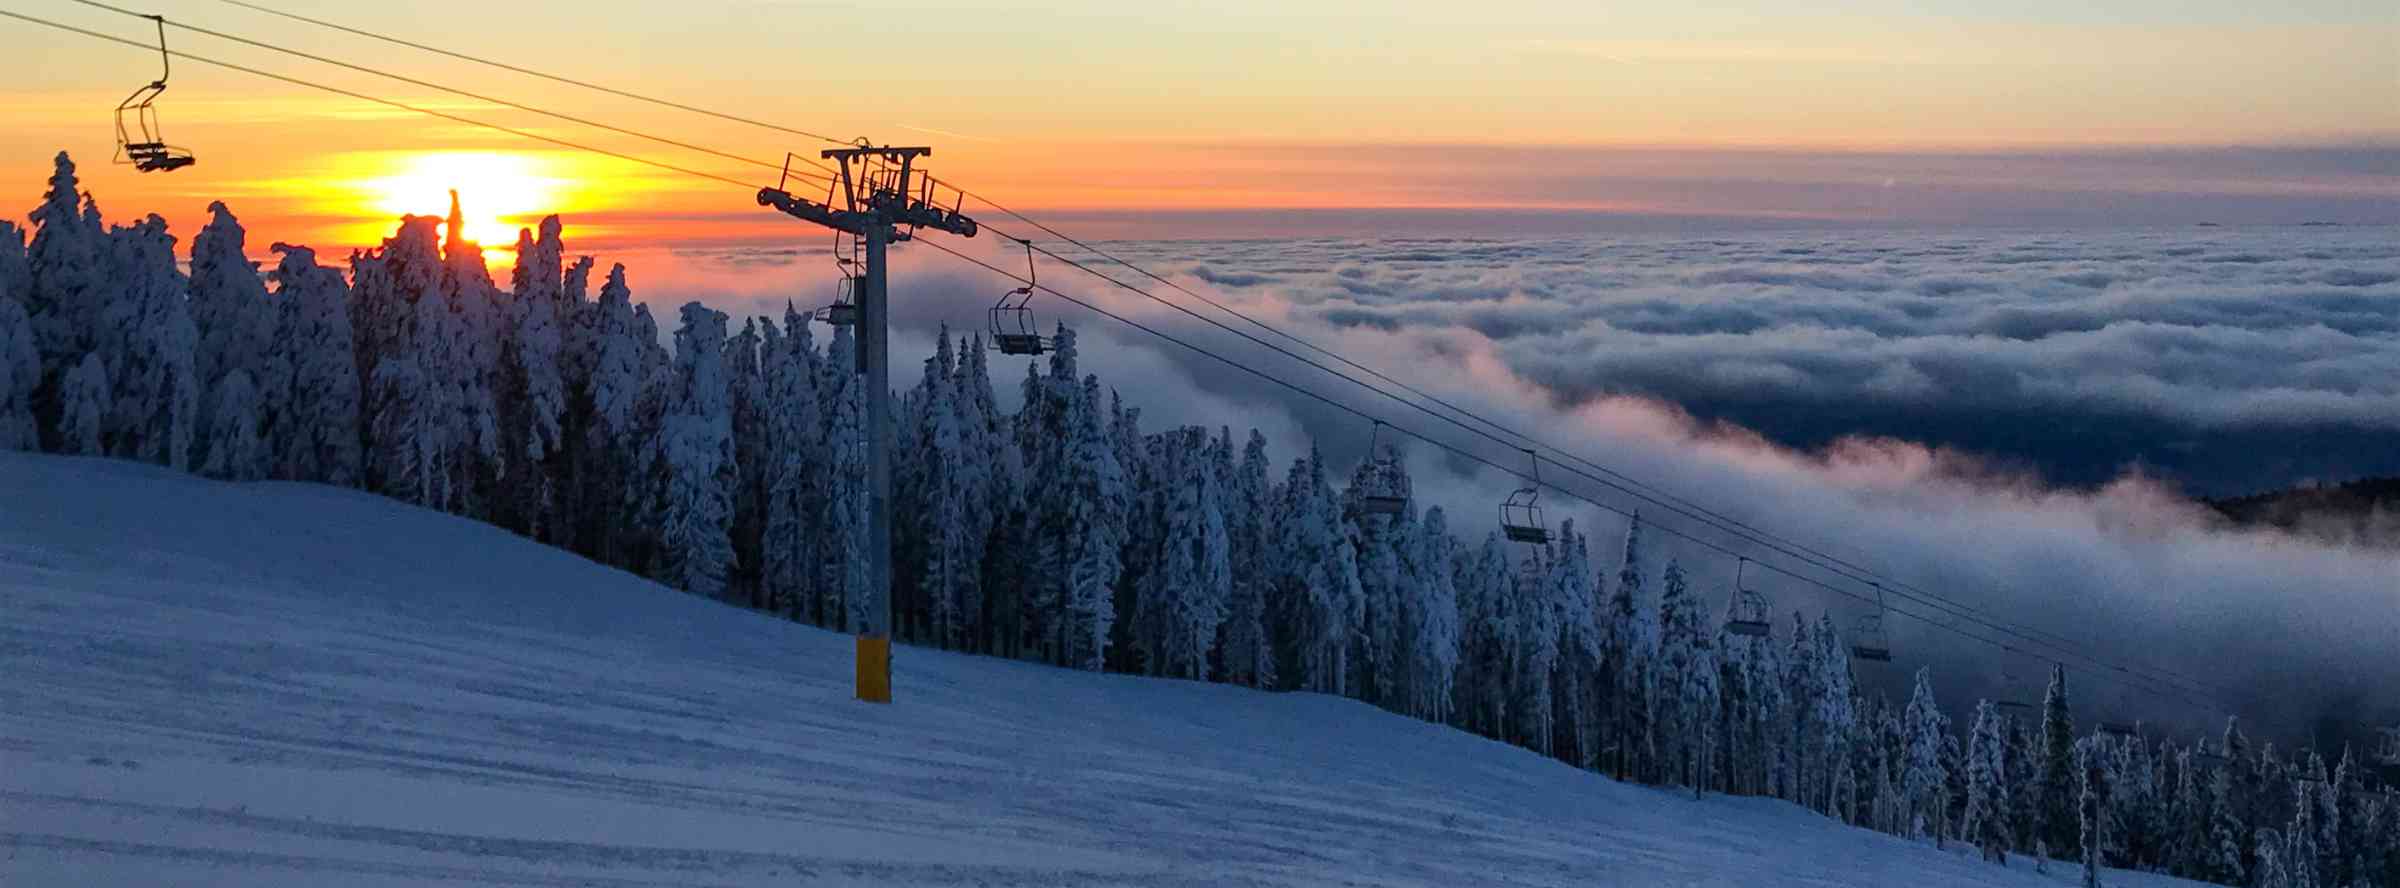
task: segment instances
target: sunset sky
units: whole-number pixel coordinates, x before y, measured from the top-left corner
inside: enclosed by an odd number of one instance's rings
[[[1695,218],[1774,223],[2400,221],[2400,8],[2383,1],[2201,2],[1856,3],[1830,13],[1795,13],[1782,4],[1487,3],[1341,2],[1059,3],[1040,10],[902,2],[853,7],[797,2],[421,2],[399,5],[269,0],[277,8],[832,135],[937,145],[936,170],[996,198],[1135,234],[1260,234],[1316,217],[1366,229],[1382,224],[1539,226],[1567,218]],[[111,108],[157,72],[155,54],[0,18],[0,58],[7,58],[0,168],[29,207],[57,149],[73,152],[111,218],[156,207],[187,233],[208,200],[223,198],[267,237],[369,245],[399,212],[441,212],[450,186],[464,189],[478,236],[503,242],[544,211],[570,214],[584,240],[658,238],[676,242],[772,240],[795,233],[736,189],[192,63],[179,63],[161,107],[169,140],[196,151],[198,167],[149,177],[108,165]],[[213,0],[150,0],[143,12],[771,160],[825,145],[604,96],[299,24]],[[174,48],[762,183],[774,174],[170,28]],[[148,41],[148,23],[63,0],[0,0],[0,8]]]

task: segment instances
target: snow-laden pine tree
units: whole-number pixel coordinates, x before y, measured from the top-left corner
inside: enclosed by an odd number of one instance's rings
[[[1406,696],[1405,602],[1413,593],[1415,578],[1407,572],[1400,549],[1412,532],[1406,511],[1405,474],[1395,465],[1385,466],[1386,454],[1380,449],[1355,466],[1348,484],[1341,492],[1341,510],[1344,520],[1357,529],[1351,536],[1360,581],[1362,628],[1351,640],[1350,662],[1361,700],[1395,709],[1399,700]],[[1400,497],[1404,502],[1402,515],[1366,511],[1364,504],[1368,495]]]
[[[832,378],[837,381],[826,432],[828,459],[827,489],[816,524],[824,558],[816,603],[818,624],[844,632],[856,627],[864,614],[869,577],[867,558],[869,509],[863,376],[851,371],[846,348],[834,348],[832,353],[845,356]],[[834,346],[849,345],[846,328],[837,328]]]
[[[2201,878],[2222,884],[2242,885],[2248,877],[2246,848],[2251,847],[2242,823],[2231,804],[2233,785],[2228,769],[2217,769],[2210,778],[2212,794],[2218,802],[2212,808],[2207,830],[2207,844],[2204,869],[2197,875]]]
[[[339,270],[318,266],[313,250],[276,243],[270,249],[281,256],[272,276],[280,317],[271,368],[288,372],[287,394],[272,436],[274,477],[355,487],[361,483],[361,392],[350,311],[350,288]]]
[[[989,585],[992,540],[996,529],[1021,501],[1016,489],[1022,466],[1006,430],[1007,419],[999,409],[989,375],[987,351],[980,335],[963,337],[952,383],[951,405],[955,413],[964,459],[947,476],[966,524],[959,535],[969,573],[960,577],[954,593],[965,626],[957,642],[963,649],[991,651],[991,637],[996,623]]]
[[[646,467],[637,446],[639,407],[646,381],[645,345],[640,341],[624,266],[617,263],[608,273],[597,300],[589,307],[591,347],[588,393],[589,411],[582,421],[586,435],[580,446],[580,501],[585,507],[577,537],[604,562],[626,564],[631,535],[622,524],[635,513],[630,499],[637,486],[636,475]]]
[[[1231,505],[1227,514],[1228,558],[1232,576],[1220,644],[1224,681],[1255,687],[1276,687],[1275,656],[1268,628],[1267,600],[1275,578],[1270,557],[1277,532],[1274,522],[1270,467],[1264,436],[1254,429],[1248,437],[1228,495]]]
[[[2262,828],[2255,833],[2254,839],[2256,864],[2254,870],[2253,888],[2302,888],[2296,884],[2284,862],[2287,845],[2281,833],[2271,828]]]
[[[1270,559],[1276,565],[1269,609],[1278,657],[1276,672],[1285,688],[1338,694],[1347,682],[1349,641],[1361,618],[1363,594],[1348,531],[1324,476],[1321,451],[1312,446],[1308,456],[1294,462],[1279,490],[1274,522],[1278,532]]]
[[[1817,630],[1813,636],[1818,648],[1811,662],[1819,673],[1809,685],[1816,692],[1814,721],[1819,734],[1810,751],[1818,758],[1809,766],[1821,782],[1812,790],[1817,793],[1817,811],[1831,811],[1830,783],[1836,772],[1851,755],[1850,744],[1859,720],[1858,701],[1847,649],[1830,615],[1820,615]],[[1938,740],[1933,753],[1938,764],[1939,753]],[[1902,779],[1902,792],[1906,794],[1906,783]]]
[[[561,226],[557,216],[547,216],[540,222],[540,236],[521,228],[509,299],[497,322],[507,330],[500,336],[496,400],[504,472],[497,507],[505,526],[546,541],[559,541],[558,488],[564,474],[565,428],[569,394],[561,357],[566,345],[564,323],[579,307],[568,304],[564,277]]]
[[[265,477],[274,452],[261,433],[257,417],[266,410],[261,403],[262,397],[248,369],[236,368],[220,380],[215,390],[216,404],[212,414],[212,424],[201,437],[208,442],[207,454],[199,470],[208,476],[237,480],[256,480]]]
[[[2080,858],[2081,841],[2076,804],[2078,800],[2074,728],[2068,705],[2067,689],[2063,667],[2054,667],[2043,703],[2043,715],[2036,754],[2038,771],[2036,782],[2030,789],[2040,796],[2040,838],[2053,854]]]
[[[767,385],[766,450],[770,456],[763,551],[763,582],[773,611],[798,619],[819,620],[816,591],[825,543],[819,532],[822,505],[830,489],[830,455],[825,447],[827,426],[816,384],[816,357],[807,319],[787,303],[782,336],[768,338],[761,368]]]
[[[2086,740],[2076,744],[2070,754],[2081,777],[2077,788],[2078,844],[2085,888],[2099,888],[2102,851],[2106,844],[2105,830],[2109,788],[2101,753],[2096,743]]]
[[[1102,667],[1116,618],[1114,585],[1121,567],[1121,547],[1125,539],[1124,514],[1127,504],[1127,480],[1100,401],[1096,377],[1087,376],[1067,415],[1068,440],[1053,483],[1051,505],[1039,530],[1039,565],[1053,618],[1049,640],[1055,663],[1094,671]]]
[[[98,368],[98,376],[86,371],[84,357],[99,350],[104,306],[119,295],[111,259],[112,247],[96,204],[80,192],[74,163],[64,151],[56,155],[47,193],[29,216],[34,228],[26,254],[25,291],[18,296],[29,317],[43,372],[32,402],[46,450],[98,454],[99,448],[84,448],[86,433],[105,431],[78,418],[73,439],[57,438],[69,404],[61,391],[68,373],[84,372],[83,383],[107,379],[108,367]],[[106,424],[109,396],[103,394],[100,421]],[[78,410],[91,406],[88,399],[73,403]],[[100,354],[104,366],[111,356]]]
[[[1201,426],[1161,433],[1159,460],[1163,525],[1159,561],[1144,578],[1137,605],[1141,622],[1148,624],[1146,648],[1149,669],[1155,674],[1186,678],[1206,678],[1210,651],[1224,618],[1232,584],[1230,542],[1226,529],[1224,495],[1216,462],[1224,456]]]
[[[1644,571],[1642,563],[1642,521],[1638,511],[1630,516],[1618,571],[1602,617],[1603,643],[1601,689],[1609,702],[1604,714],[1605,746],[1614,750],[1605,768],[1622,781],[1633,777],[1636,752],[1644,747],[1648,734],[1647,662],[1642,614]]]
[[[1405,711],[1419,718],[1439,723],[1451,719],[1456,675],[1460,664],[1461,609],[1457,585],[1457,544],[1448,531],[1446,514],[1439,506],[1426,510],[1411,547],[1405,552],[1413,574],[1418,578],[1409,613],[1411,692]]]
[[[911,507],[899,511],[896,530],[906,528],[914,541],[914,570],[928,641],[944,648],[962,647],[968,638],[968,598],[960,595],[979,572],[977,547],[971,545],[973,529],[969,513],[977,491],[956,476],[980,461],[980,455],[971,455],[958,399],[957,368],[946,324],[938,332],[936,353],[927,360],[919,387],[911,391],[905,413],[912,426],[909,448],[910,480],[894,479],[898,497]]]
[[[1531,545],[1508,580],[1509,593],[1513,600],[1508,610],[1517,619],[1513,634],[1519,646],[1513,656],[1517,679],[1512,685],[1508,706],[1514,717],[1517,734],[1509,740],[1545,755],[1557,755],[1559,734],[1556,678],[1561,657],[1559,620],[1563,611],[1553,604],[1551,577],[1552,547]]]
[[[465,238],[458,196],[454,191],[443,240],[439,288],[448,312],[444,320],[445,339],[440,347],[420,354],[435,383],[451,391],[446,404],[453,412],[449,423],[453,431],[447,443],[454,449],[447,462],[453,510],[472,515],[498,515],[494,506],[507,500],[500,487],[517,455],[503,451],[500,414],[501,354],[513,332],[507,295],[497,288],[486,266],[481,246]]]
[[[1985,700],[1978,703],[1967,749],[1967,776],[1966,805],[1959,832],[1962,838],[1975,845],[1985,860],[2005,865],[2005,855],[2011,844],[2009,825],[2011,783],[2006,760],[2005,719],[1991,701]]]
[[[1948,808],[1946,775],[1941,758],[1942,741],[1948,732],[1948,719],[1940,710],[1931,690],[1929,669],[1920,668],[1916,674],[1911,698],[1904,716],[1908,734],[1902,784],[1909,811],[1908,829],[1911,838],[1931,838],[1938,846],[1947,832],[1945,825]]]
[[[767,332],[761,333],[761,318],[745,319],[741,332],[726,339],[724,359],[732,408],[733,458],[734,464],[732,541],[734,556],[730,585],[733,594],[755,609],[768,609],[763,580],[764,542],[769,458],[766,448],[768,398],[764,366],[769,339],[781,339],[772,321],[763,322]]]
[[[671,584],[693,594],[716,598],[724,596],[733,558],[731,535],[734,484],[732,406],[724,359],[727,317],[695,301],[683,305],[675,338],[674,376],[663,419],[658,458],[666,471],[666,492],[660,532],[667,576]]]
[[[198,430],[199,384],[193,362],[197,334],[188,309],[188,280],[176,264],[173,239],[163,218],[152,215],[132,225],[114,228],[110,234],[112,291],[103,309],[96,348],[107,360],[112,402],[102,438],[109,455],[181,469],[192,468],[191,450]]]
[[[1708,625],[1707,608],[1692,591],[1680,563],[1670,558],[1662,577],[1659,613],[1661,632],[1658,666],[1661,694],[1661,730],[1675,779],[1693,790],[1695,798],[1711,783],[1720,674],[1713,645],[1714,627]]]
[[[30,316],[14,295],[23,282],[0,269],[0,450],[37,450],[40,445],[39,430],[33,410],[33,396],[40,383],[42,372],[41,355],[36,345]],[[10,230],[0,230],[0,253],[5,253],[16,235]]]
[[[105,454],[102,441],[110,399],[111,388],[105,363],[97,353],[85,353],[74,369],[63,376],[56,395],[60,413],[55,433],[54,452],[70,455],[100,456]]]
[[[1558,637],[1550,682],[1553,706],[1554,754],[1582,768],[1599,767],[1602,720],[1597,703],[1606,690],[1596,686],[1606,648],[1604,632],[1598,622],[1600,603],[1587,540],[1571,519],[1561,524],[1546,565],[1543,594],[1553,613],[1552,624]]]
[[[1777,727],[1784,736],[1778,745],[1776,790],[1779,798],[1806,807],[1812,807],[1812,797],[1808,788],[1815,784],[1812,751],[1819,743],[1818,723],[1821,674],[1816,661],[1819,649],[1812,636],[1809,624],[1797,610],[1792,613],[1793,630],[1787,651],[1782,660],[1783,672],[1776,678],[1788,703],[1782,724]]]
[[[446,510],[456,500],[451,463],[458,449],[461,390],[449,379],[450,350],[459,331],[442,290],[442,268],[433,218],[410,216],[378,250],[356,256],[352,260],[365,407],[365,476],[368,489],[417,505]]]
[[[1518,628],[1511,571],[1507,551],[1496,532],[1488,532],[1482,544],[1459,560],[1456,573],[1460,618],[1460,666],[1455,688],[1460,720],[1471,731],[1502,741],[1512,738],[1512,689],[1517,672]]]
[[[277,366],[278,312],[246,251],[246,231],[221,201],[207,206],[212,219],[194,238],[191,253],[189,310],[197,332],[193,363],[202,395],[198,417],[201,431],[193,451],[205,475],[240,480],[267,478],[272,468],[273,453],[267,443],[281,423],[278,415],[289,402],[289,366]],[[240,414],[226,415],[223,410],[241,410]],[[220,443],[232,452],[218,453]]]

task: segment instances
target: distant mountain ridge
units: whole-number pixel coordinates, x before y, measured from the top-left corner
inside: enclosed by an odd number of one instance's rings
[[[2204,503],[2234,523],[2246,527],[2274,527],[2334,542],[2400,548],[2400,476],[2364,478],[2340,484],[2302,486],[2231,498],[2203,499]]]

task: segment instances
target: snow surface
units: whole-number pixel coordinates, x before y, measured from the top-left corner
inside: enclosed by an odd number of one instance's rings
[[[1514,748],[1337,698],[1093,673],[913,649],[897,653],[895,706],[851,701],[849,638],[694,598],[472,522],[329,486],[219,483],[122,462],[0,452],[0,885],[357,885],[1662,885],[2036,886],[2074,883],[2074,867],[2053,863],[2049,877],[1834,823],[1777,800],[1709,798],[1623,784]],[[2166,886],[2179,880],[2112,872],[2109,885]]]

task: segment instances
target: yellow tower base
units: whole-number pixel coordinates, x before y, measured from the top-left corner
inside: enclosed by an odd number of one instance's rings
[[[856,697],[861,701],[877,703],[891,703],[891,660],[889,637],[861,635],[856,637]]]

